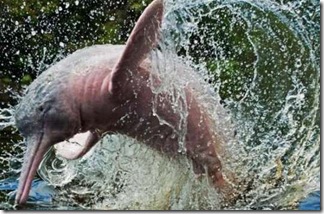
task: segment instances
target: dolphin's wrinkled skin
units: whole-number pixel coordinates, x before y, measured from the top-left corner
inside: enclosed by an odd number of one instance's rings
[[[171,102],[168,94],[154,94],[151,89],[152,81],[155,85],[160,83],[158,77],[150,77],[151,65],[147,55],[157,44],[163,13],[163,0],[154,0],[144,11],[132,32],[125,46],[121,45],[101,45],[89,47],[77,51],[56,64],[41,74],[28,88],[25,95],[16,108],[15,115],[16,124],[27,145],[27,150],[25,154],[16,197],[16,204],[23,204],[27,200],[32,180],[44,154],[53,145],[71,138],[77,134],[87,132],[87,139],[81,150],[67,155],[71,159],[78,158],[84,155],[101,138],[102,134],[112,132],[126,135],[136,139],[160,151],[170,155],[177,155],[179,148],[179,137],[172,127],[165,124],[160,124],[158,117],[153,112],[153,100],[158,100],[156,113],[170,124],[176,126],[180,116],[172,110]],[[225,183],[221,170],[221,164],[216,152],[217,137],[213,130],[208,116],[195,99],[191,88],[187,88],[185,101],[188,107],[187,128],[185,139],[186,155],[192,160],[195,173],[199,174],[207,172],[214,185],[221,188]]]

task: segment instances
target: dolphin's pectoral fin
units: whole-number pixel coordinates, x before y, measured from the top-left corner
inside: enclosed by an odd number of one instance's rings
[[[87,131],[89,132],[81,133],[77,134],[67,141],[62,141],[64,142],[59,143],[54,146],[56,154],[57,155],[67,159],[72,160],[77,159],[82,157],[89,152],[94,145],[100,140],[101,136],[98,132],[93,132]]]
[[[101,136],[98,132],[91,132],[89,135],[85,144],[83,147],[83,148],[80,153],[78,153],[76,158],[80,158],[87,154],[99,140],[100,140]]]
[[[109,88],[109,92],[113,94],[119,91],[126,79],[129,72],[136,72],[136,69],[142,62],[147,56],[147,55],[156,45],[158,40],[160,28],[162,22],[163,14],[163,0],[154,0],[144,11],[137,22],[136,25],[132,31],[130,36],[127,41],[125,49],[120,58],[114,67],[111,74]]]

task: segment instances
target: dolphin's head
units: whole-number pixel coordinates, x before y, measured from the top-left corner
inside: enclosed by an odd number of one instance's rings
[[[16,203],[21,204],[27,200],[32,180],[41,161],[43,156],[51,146],[61,141],[68,139],[78,132],[81,127],[80,116],[75,100],[68,89],[67,81],[63,78],[57,79],[45,72],[45,73],[39,76],[28,88],[25,95],[16,107],[15,112],[15,117],[16,125],[19,131],[24,138],[27,145],[27,150],[24,157],[24,161],[19,181],[19,185],[16,197]]]

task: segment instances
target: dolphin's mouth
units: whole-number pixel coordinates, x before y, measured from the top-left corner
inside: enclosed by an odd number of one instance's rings
[[[44,134],[42,132],[38,139],[34,137],[35,138],[27,138],[27,150],[24,156],[24,160],[20,175],[18,188],[15,201],[16,204],[22,204],[26,202],[28,198],[29,193],[31,186],[32,181],[35,175],[39,165],[43,157],[43,156],[50,147],[50,143],[44,138]]]

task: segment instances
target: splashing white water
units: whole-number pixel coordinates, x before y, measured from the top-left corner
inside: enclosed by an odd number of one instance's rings
[[[0,109],[0,130],[2,130],[7,127],[14,126],[15,124],[15,122],[13,118],[13,109],[11,108],[6,108],[4,109]]]

